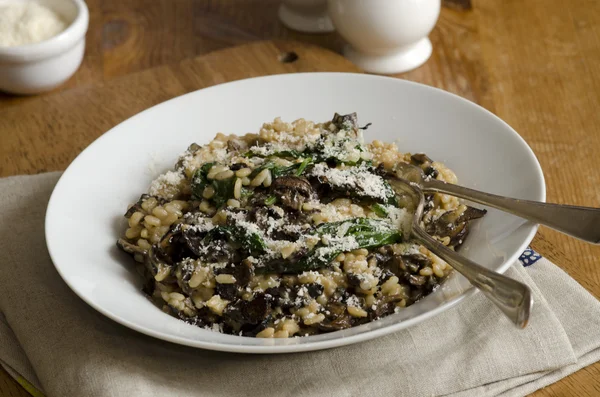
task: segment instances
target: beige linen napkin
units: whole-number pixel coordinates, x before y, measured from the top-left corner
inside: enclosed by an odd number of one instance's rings
[[[261,395],[284,396],[355,396],[359,395],[414,396],[452,395],[457,396],[521,396],[552,383],[586,365],[600,359],[600,303],[561,270],[544,259],[526,268],[517,263],[507,274],[531,286],[536,303],[529,327],[518,331],[481,294],[477,294],[451,310],[411,328],[372,341],[320,352],[280,355],[244,355],[215,352],[176,345],[139,334],[104,317],[81,301],[60,278],[49,258],[44,241],[44,217],[47,200],[60,174],[51,174],[0,179],[0,310],[5,315],[0,324],[0,360],[14,374],[18,374],[49,396],[246,396]]]

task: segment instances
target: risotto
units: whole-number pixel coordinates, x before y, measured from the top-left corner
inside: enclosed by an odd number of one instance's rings
[[[367,127],[358,127],[355,114],[341,116],[336,114],[331,122],[316,123],[302,119],[289,123],[278,118],[263,125],[259,132],[241,136],[219,134],[207,145],[192,144],[181,156],[173,169],[158,177],[125,214],[129,226],[116,245],[132,256],[144,281],[143,291],[166,312],[189,323],[214,331],[250,337],[281,338],[304,336],[350,328],[399,311],[431,293],[450,272],[450,267],[426,249],[402,237],[412,216],[402,205],[388,181],[399,163],[411,163],[422,168],[427,176],[455,184],[457,178],[452,171],[423,154],[400,153],[394,144],[377,141],[365,145],[362,136]],[[428,232],[446,246],[456,249],[464,242],[470,220],[483,216],[485,212],[461,204],[455,197],[437,194],[427,194],[423,225]]]

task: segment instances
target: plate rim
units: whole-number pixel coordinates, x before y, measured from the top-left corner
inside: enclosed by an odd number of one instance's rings
[[[134,323],[109,311],[91,301],[73,285],[57,263],[57,256],[51,246],[51,233],[49,220],[54,212],[59,190],[69,174],[77,165],[85,154],[99,142],[114,134],[116,129],[123,124],[135,118],[141,117],[154,108],[170,102],[175,102],[202,91],[206,91],[251,80],[285,79],[319,75],[331,75],[365,79],[382,80],[402,85],[413,86],[433,92],[437,95],[446,95],[490,116],[512,134],[526,150],[534,165],[534,171],[539,179],[541,189],[537,200],[542,202],[546,201],[546,183],[540,163],[532,149],[521,135],[506,122],[486,108],[456,94],[434,87],[420,83],[392,77],[359,73],[335,72],[306,72],[302,73],[288,73],[246,78],[213,85],[180,95],[151,106],[129,117],[113,126],[94,140],[74,158],[62,174],[54,187],[47,205],[44,226],[46,244],[52,263],[62,279],[75,294],[87,304],[105,316],[118,323],[143,334],[162,340],[182,345],[216,351],[258,354],[269,354],[303,352],[333,348],[377,338],[412,326],[435,316],[457,305],[478,291],[472,286],[459,295],[442,304],[434,309],[398,323],[353,335],[324,341],[308,342],[304,344],[258,345],[229,344],[199,340],[193,340],[157,331]],[[526,222],[522,225],[531,229],[514,254],[508,257],[496,271],[503,274],[517,259],[534,238],[540,225],[530,222]]]

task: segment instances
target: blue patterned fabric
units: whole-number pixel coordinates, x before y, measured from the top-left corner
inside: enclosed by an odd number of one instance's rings
[[[532,265],[536,262],[542,258],[542,256],[538,253],[528,247],[521,255],[519,258],[519,260],[523,266],[527,267]]]

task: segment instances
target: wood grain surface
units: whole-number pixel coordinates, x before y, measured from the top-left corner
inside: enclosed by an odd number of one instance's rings
[[[293,32],[283,27],[276,19],[278,0],[128,0],[87,0],[90,16],[86,55],[80,69],[71,80],[51,93],[30,97],[16,97],[0,94],[0,176],[64,169],[84,147],[115,124],[149,106],[200,87],[256,75],[321,70],[351,71],[356,69],[341,57],[319,48],[288,42],[257,44],[230,52],[214,52],[231,46],[271,39],[293,40],[340,52],[344,44],[338,34],[312,35]],[[434,47],[431,59],[417,70],[396,76],[441,88],[465,97],[496,113],[520,133],[532,148],[540,161],[546,178],[548,201],[600,207],[600,127],[600,3],[596,0],[534,0],[444,0],[439,22],[430,36]],[[532,244],[536,249],[570,274],[595,296],[600,297],[600,247],[585,244],[542,227]],[[596,363],[534,394],[538,396],[600,396],[600,364]],[[0,374],[0,396],[28,396],[3,370]],[[297,51],[298,61],[291,63],[281,63],[278,56],[289,51]]]

